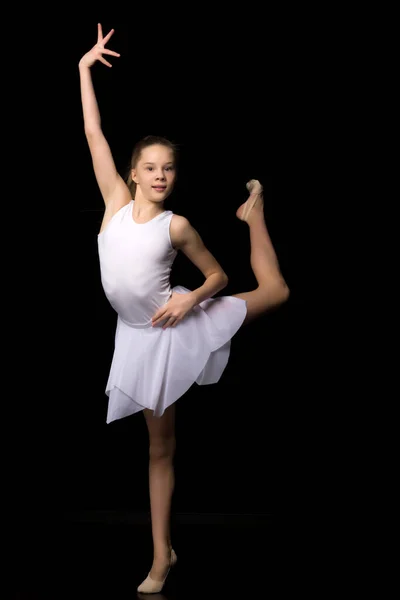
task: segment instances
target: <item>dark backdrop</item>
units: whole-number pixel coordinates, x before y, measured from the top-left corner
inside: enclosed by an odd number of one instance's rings
[[[299,326],[302,309],[299,297],[299,198],[293,194],[294,172],[289,166],[293,154],[302,149],[288,123],[293,121],[293,107],[274,77],[268,40],[226,39],[211,46],[203,35],[201,45],[183,36],[174,38],[138,36],[135,26],[103,22],[103,31],[116,30],[108,46],[122,53],[110,69],[97,63],[92,72],[105,133],[120,173],[125,173],[134,143],[148,133],[169,137],[181,147],[181,160],[176,188],[165,207],[188,218],[229,276],[229,284],[221,295],[251,290],[257,285],[250,266],[249,230],[235,215],[236,209],[247,197],[246,181],[257,177],[265,187],[265,219],[292,297],[286,305],[240,330],[233,338],[229,363],[218,385],[192,387],[177,403],[177,434],[175,510],[182,512],[229,513],[274,513],[279,502],[288,448],[287,428],[299,403],[299,382],[302,378]],[[23,486],[46,507],[55,503],[67,511],[111,509],[137,512],[148,511],[148,439],[143,415],[138,414],[107,425],[105,388],[112,357],[116,317],[101,289],[96,237],[102,220],[103,203],[95,179],[83,130],[77,61],[95,43],[97,22],[74,26],[69,38],[68,67],[63,78],[58,71],[54,90],[43,96],[43,106],[48,107],[45,170],[52,182],[44,190],[53,227],[46,229],[46,240],[42,249],[46,297],[36,301],[44,315],[34,322],[39,332],[30,346],[35,365],[30,381],[36,400],[28,399],[19,432],[29,450],[23,455]],[[175,260],[171,283],[192,288],[202,284],[202,274],[181,254]],[[38,280],[31,289],[42,289]]]

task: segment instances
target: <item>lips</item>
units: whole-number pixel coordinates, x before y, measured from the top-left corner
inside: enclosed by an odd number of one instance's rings
[[[153,186],[151,187],[157,191],[164,191],[166,190],[166,186]]]

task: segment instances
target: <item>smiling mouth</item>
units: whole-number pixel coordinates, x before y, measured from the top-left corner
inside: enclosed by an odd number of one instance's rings
[[[163,191],[165,190],[167,186],[152,186],[152,188],[158,191]]]

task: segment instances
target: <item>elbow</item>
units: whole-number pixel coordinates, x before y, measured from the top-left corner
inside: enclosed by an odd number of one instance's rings
[[[228,285],[229,281],[229,279],[226,273],[224,272],[223,271],[221,275],[222,285],[222,289],[226,287]]]
[[[91,124],[89,124],[85,125],[84,131],[85,135],[88,140],[92,140],[94,138],[100,133],[101,133],[101,128],[99,124],[95,123]]]

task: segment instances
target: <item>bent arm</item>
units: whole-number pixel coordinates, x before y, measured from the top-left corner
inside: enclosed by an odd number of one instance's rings
[[[182,251],[189,259],[203,274],[205,278],[204,284],[191,292],[194,304],[194,306],[211,297],[228,285],[228,277],[218,262],[209,250],[205,246],[198,232],[194,229],[186,218],[178,215],[174,215],[171,225],[171,238],[174,247]]]

